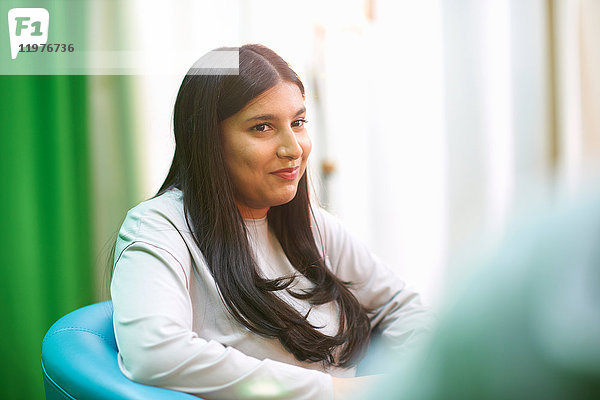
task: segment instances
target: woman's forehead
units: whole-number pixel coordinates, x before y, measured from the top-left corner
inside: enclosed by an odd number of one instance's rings
[[[275,115],[283,117],[288,116],[295,116],[298,110],[304,108],[304,98],[299,88],[296,84],[288,82],[281,82],[262,93],[245,106],[238,114],[242,120],[260,115]]]

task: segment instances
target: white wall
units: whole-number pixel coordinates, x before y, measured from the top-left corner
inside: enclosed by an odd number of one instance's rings
[[[258,42],[271,47],[291,63],[306,84],[309,127],[313,140],[312,169],[318,175],[323,160],[333,162],[336,171],[324,183],[327,207],[342,218],[346,224],[430,302],[438,300],[441,286],[458,271],[448,267],[459,254],[472,252],[477,239],[499,237],[510,218],[546,189],[551,178],[548,102],[547,1],[424,0],[332,1],[283,2],[274,0],[182,1],[154,3],[138,0],[127,3],[134,18],[130,27],[136,33],[134,45],[145,58],[144,65],[155,66],[136,78],[139,101],[140,146],[145,150],[141,170],[147,171],[144,189],[147,196],[156,192],[170,165],[173,149],[171,120],[173,103],[182,76],[196,58],[213,47]],[[562,168],[568,176],[576,175],[579,168],[577,126],[573,126],[574,137],[564,137],[566,153]],[[566,92],[564,110],[573,117],[562,120],[564,124],[576,124],[579,104]],[[561,44],[563,68],[573,71],[572,48]],[[364,12],[367,2],[374,6],[373,20]],[[570,21],[569,12],[559,10],[562,20]],[[158,49],[170,49],[168,56]]]

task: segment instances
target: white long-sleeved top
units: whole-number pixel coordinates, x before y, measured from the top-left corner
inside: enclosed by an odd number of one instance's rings
[[[229,314],[220,298],[216,284],[199,249],[195,244],[185,221],[181,190],[174,188],[159,196],[141,203],[128,212],[120,230],[116,245],[114,271],[111,288],[114,311],[114,328],[119,351],[119,367],[128,378],[143,383],[200,395],[207,399],[247,399],[262,398],[331,400],[334,396],[331,376],[354,377],[355,369],[325,368],[319,363],[301,362],[283,348],[278,340],[265,338],[251,332]],[[426,328],[427,312],[420,302],[417,294],[406,289],[404,283],[343,228],[336,218],[322,210],[314,209],[313,229],[317,246],[326,255],[326,264],[341,280],[355,283],[350,289],[363,306],[376,310],[370,321],[384,336],[401,346]],[[245,220],[252,249],[261,274],[269,278],[293,275],[295,271],[269,227],[266,218],[256,220]],[[326,304],[312,308],[307,319],[325,333],[334,335],[338,330],[338,317],[335,305]],[[278,295],[305,315],[310,307],[308,303],[291,297],[283,290]],[[312,285],[302,276],[295,280],[293,288],[298,289]]]

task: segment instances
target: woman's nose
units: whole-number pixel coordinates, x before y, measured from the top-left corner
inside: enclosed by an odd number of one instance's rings
[[[291,129],[288,129],[280,134],[281,140],[279,145],[277,149],[277,156],[281,158],[297,159],[301,157],[303,153],[303,150],[299,142],[295,132]]]

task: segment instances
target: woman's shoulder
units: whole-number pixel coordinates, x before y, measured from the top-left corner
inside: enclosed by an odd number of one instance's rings
[[[334,234],[344,230],[343,226],[340,219],[336,216],[319,205],[312,205],[311,208],[311,222],[315,228],[319,230],[319,231],[324,230],[325,232]]]
[[[157,196],[141,202],[128,211],[121,227],[119,234],[120,238],[128,238],[132,240],[140,236],[146,236],[172,230],[178,231],[182,229],[188,230],[184,215],[183,198],[183,194],[178,188],[172,188]]]
[[[127,214],[142,214],[155,211],[171,212],[172,210],[177,209],[183,205],[183,192],[177,188],[173,187],[156,196],[140,202],[129,210]]]
[[[359,237],[345,226],[340,218],[333,213],[318,206],[312,206],[312,218],[313,230],[318,244],[321,243],[325,248],[331,257],[341,257],[345,252],[364,253],[368,253],[368,249]]]

